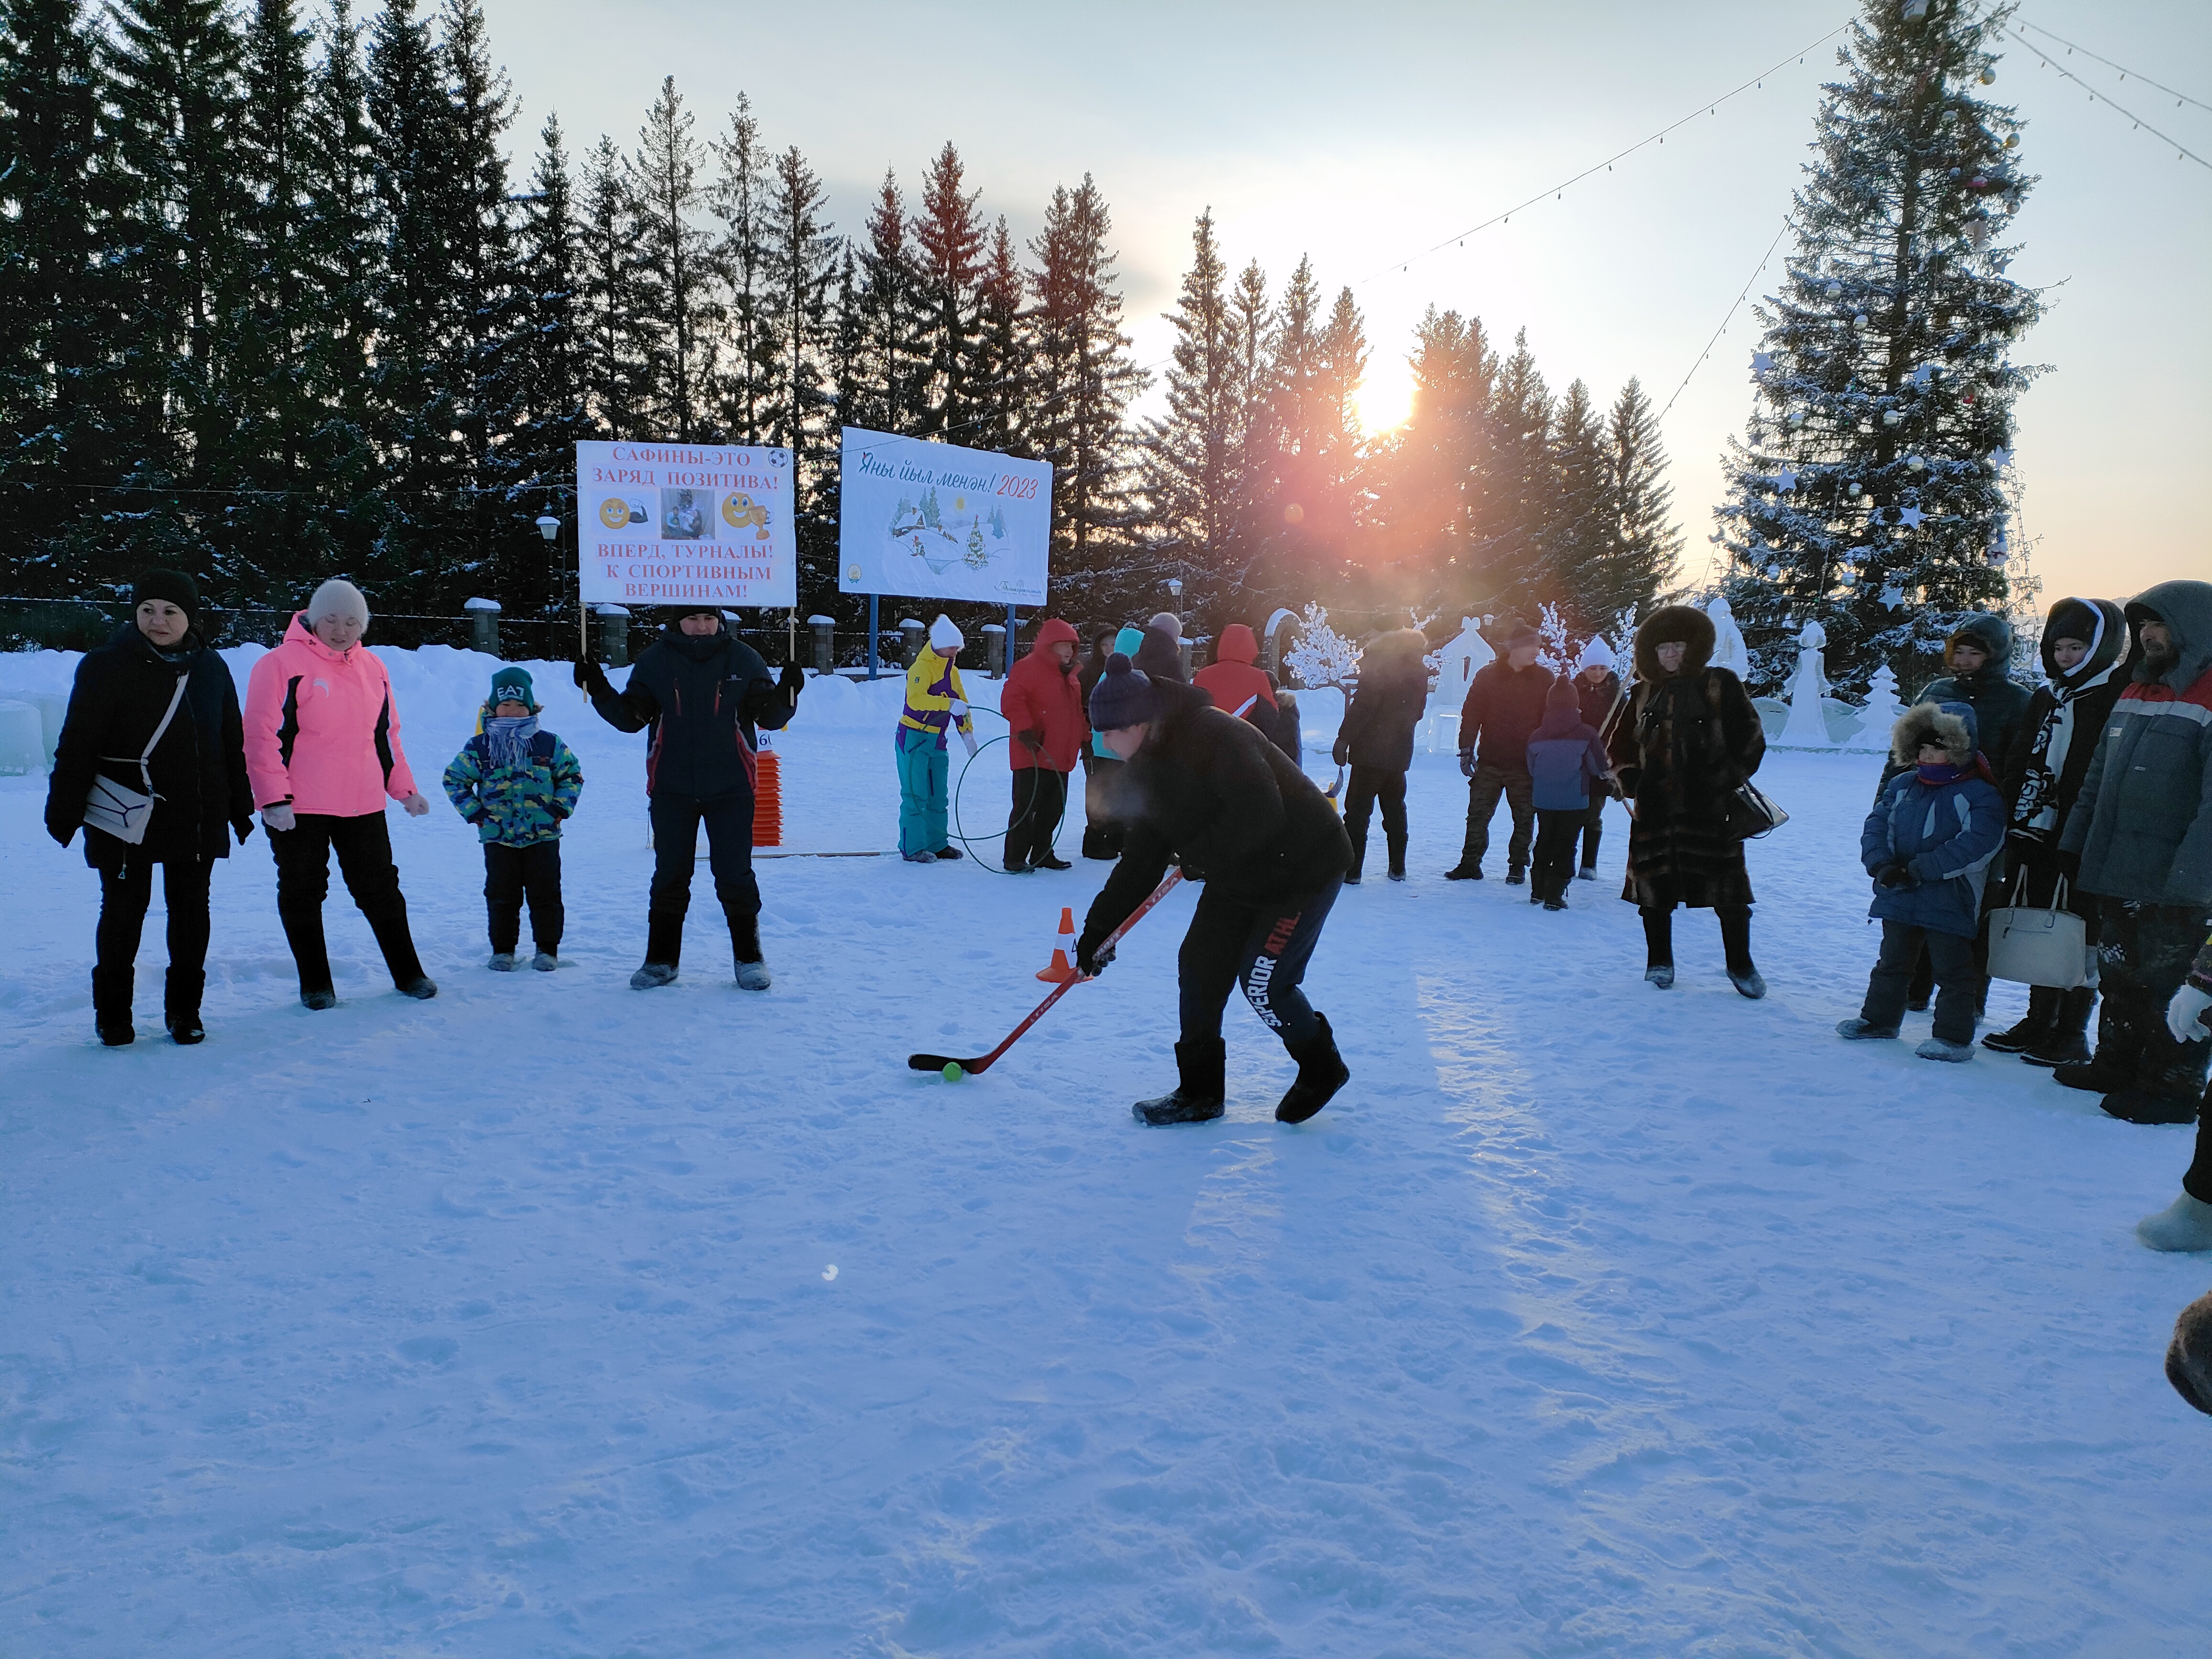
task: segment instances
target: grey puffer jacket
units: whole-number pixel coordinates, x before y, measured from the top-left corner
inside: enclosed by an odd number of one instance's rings
[[[2115,702],[2061,841],[2062,849],[2081,856],[2080,887],[2089,893],[2161,906],[2212,908],[2212,582],[2178,580],[2154,585],[2124,606],[2125,616],[2139,638],[2144,623],[2164,622],[2177,649],[2161,672],[2147,659],[2138,659],[2131,682]]]

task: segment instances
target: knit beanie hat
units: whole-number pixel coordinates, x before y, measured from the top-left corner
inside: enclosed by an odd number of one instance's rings
[[[945,614],[940,613],[929,626],[928,642],[941,655],[956,655],[964,645],[964,635]]]
[[[1547,710],[1573,709],[1579,717],[1580,707],[1579,696],[1571,679],[1559,677],[1553,680],[1547,693],[1546,706]]]
[[[1171,638],[1180,640],[1182,632],[1182,621],[1175,612],[1162,611],[1151,617],[1147,624],[1148,629],[1158,629],[1166,634]]]
[[[492,674],[490,702],[493,705],[509,701],[519,702],[534,711],[539,707],[534,697],[532,677],[527,671],[515,665],[503,665]]]
[[[1090,696],[1089,710],[1091,725],[1097,731],[1109,731],[1146,722],[1156,717],[1158,700],[1152,681],[1146,674],[1134,668],[1128,656],[1117,651],[1109,658]]]
[[[173,569],[156,568],[143,572],[134,583],[131,599],[132,609],[150,599],[171,602],[197,623],[199,602],[196,583],[189,574]]]
[[[324,581],[316,590],[307,604],[306,613],[309,625],[326,617],[337,616],[350,617],[366,628],[371,615],[364,595],[354,584],[339,577]]]
[[[1498,629],[1503,640],[1498,648],[1505,652],[1540,643],[1540,637],[1534,626],[1516,617],[1509,618]]]
[[[1143,642],[1144,630],[1132,624],[1121,628],[1116,635],[1113,649],[1133,659]]]
[[[1595,666],[1612,670],[1616,665],[1616,655],[1602,635],[1592,637],[1583,648],[1577,659],[1577,671],[1581,672]]]

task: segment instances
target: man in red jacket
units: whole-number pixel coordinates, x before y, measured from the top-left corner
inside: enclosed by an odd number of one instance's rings
[[[1078,763],[1089,729],[1075,664],[1079,639],[1072,624],[1050,617],[1040,626],[1032,652],[1009,669],[1000,706],[1009,724],[1012,799],[1004,853],[1004,868],[1014,874],[1072,867],[1054,854],[1054,842],[1065,810],[1068,775]]]
[[[1501,627],[1503,654],[1476,672],[1462,708],[1459,739],[1461,770],[1471,784],[1463,852],[1457,866],[1445,873],[1448,880],[1482,879],[1481,864],[1488,848],[1490,823],[1502,795],[1510,805],[1512,827],[1508,852],[1507,884],[1521,884],[1525,879],[1534,823],[1533,784],[1527,761],[1528,741],[1543,718],[1553,676],[1537,663],[1541,644],[1535,628],[1514,617]]]

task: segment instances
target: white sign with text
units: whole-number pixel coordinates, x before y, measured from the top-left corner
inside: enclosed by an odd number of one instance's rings
[[[788,449],[746,446],[580,441],[576,447],[581,585],[584,602],[659,606],[697,601],[714,609],[795,606],[797,595],[792,453]]]
[[[1046,601],[1049,561],[1051,465],[933,441],[898,437],[848,426],[843,429],[840,526],[840,591],[851,594],[880,593],[1011,605],[1042,605]]]

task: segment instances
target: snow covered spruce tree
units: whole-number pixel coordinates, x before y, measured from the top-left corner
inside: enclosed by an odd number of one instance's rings
[[[1829,672],[1837,683],[1862,688],[1878,663],[1934,650],[1961,612],[2005,604],[2003,470],[2010,458],[2013,400],[2039,370],[2011,362],[2010,347],[2039,317],[2039,295],[2004,276],[2013,250],[2001,240],[2033,179],[2021,170],[2016,113],[1978,95],[1996,74],[1990,47],[2011,8],[1962,0],[1870,0],[1839,54],[1844,76],[1826,87],[1818,120],[1818,154],[1794,200],[1797,240],[1783,289],[1759,308],[1765,332],[1753,364],[1757,400],[1743,440],[1730,441],[1729,501],[1716,512],[1729,562],[1723,587],[1753,652],[1754,690],[1778,687],[1795,663],[1794,629],[1817,620],[1827,633]]]

